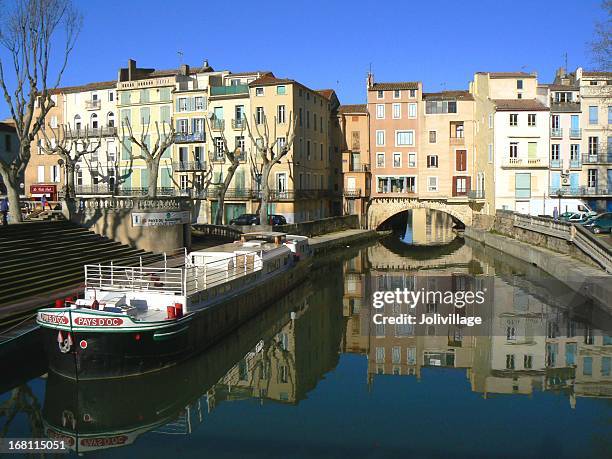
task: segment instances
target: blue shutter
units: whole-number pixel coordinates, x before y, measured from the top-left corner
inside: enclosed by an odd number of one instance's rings
[[[141,169],[140,172],[140,187],[143,188],[147,188],[148,186],[148,178],[149,176],[148,169]]]
[[[551,185],[551,190],[556,190],[560,189],[560,172],[551,172],[551,180],[550,187]]]
[[[580,173],[578,172],[572,172],[574,173],[570,173],[570,187],[573,191],[579,188]]]
[[[161,187],[164,188],[171,188],[172,186],[171,179],[169,173],[172,173],[171,172],[170,168],[165,167],[160,169],[160,173],[161,177],[160,176]]]

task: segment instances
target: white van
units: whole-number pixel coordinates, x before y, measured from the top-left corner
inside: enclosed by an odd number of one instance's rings
[[[554,216],[554,210],[556,207],[558,211],[558,215],[568,212],[584,212],[590,215],[596,215],[589,206],[585,204],[582,200],[575,198],[563,198],[559,199],[551,198],[541,199],[533,199],[528,202],[521,203],[517,202],[516,209],[517,212],[535,216],[542,215]],[[519,206],[519,204],[523,204],[523,206]]]

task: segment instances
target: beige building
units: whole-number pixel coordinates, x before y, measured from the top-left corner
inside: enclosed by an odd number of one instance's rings
[[[343,213],[348,214],[355,214],[360,217],[361,223],[365,225],[365,220],[367,213],[367,204],[370,197],[371,185],[370,144],[369,116],[366,104],[359,105],[341,105],[339,111],[339,121],[342,134],[342,143],[341,147],[342,157],[343,189]]]

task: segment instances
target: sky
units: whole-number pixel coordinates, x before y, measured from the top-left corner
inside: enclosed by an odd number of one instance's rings
[[[62,82],[63,86],[116,79],[118,69],[133,57],[141,67],[176,68],[182,62],[198,67],[206,58],[214,69],[235,71],[270,70],[278,77],[293,78],[314,89],[335,89],[342,104],[364,103],[366,74],[371,67],[376,81],[422,81],[426,93],[449,89],[466,89],[475,71],[537,71],[541,82],[551,82],[558,67],[564,65],[566,52],[569,68],[594,68],[588,43],[592,40],[595,22],[604,18],[600,0],[544,1],[530,0],[464,1],[413,1],[357,0],[230,1],[182,0],[176,3],[165,0],[74,0],[84,15],[84,25]],[[0,119],[10,114],[3,97],[0,101]],[[6,50],[0,50],[0,59],[6,62]]]

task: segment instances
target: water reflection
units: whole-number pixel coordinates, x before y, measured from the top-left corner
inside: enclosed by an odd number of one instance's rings
[[[397,216],[394,221],[389,223],[393,230],[399,234],[398,240],[405,244],[423,246],[428,246],[448,244],[456,237],[455,228],[455,224],[452,217],[448,214],[444,212],[422,208],[416,208],[405,212]]]
[[[478,454],[489,457],[502,454],[543,455],[528,448],[542,441],[534,412],[554,413],[560,423],[580,420],[581,437],[574,432],[574,449],[568,449],[567,456],[593,457],[610,449],[609,436],[591,438],[591,433],[610,412],[610,405],[589,405],[585,400],[598,401],[612,397],[610,316],[533,267],[459,239],[446,246],[424,249],[389,239],[365,248],[339,254],[315,267],[312,279],[200,356],[164,372],[121,380],[75,382],[50,374],[47,381],[34,381],[26,389],[40,382],[43,410],[34,402],[20,408],[30,413],[33,427],[8,425],[6,437],[40,436],[42,418],[45,436],[65,439],[79,453],[94,451],[159,456],[173,454],[168,445],[188,445],[196,451],[204,445],[213,457],[271,456],[299,444],[294,456],[307,457],[321,453],[322,446],[330,456],[363,456],[376,449],[384,456],[400,457],[408,444],[405,436],[389,434],[410,424],[415,432],[409,445],[421,456]],[[475,287],[492,289],[495,299],[478,313],[487,318],[486,328],[472,334],[463,327],[451,325],[419,326],[373,324],[372,291],[400,288],[418,289],[423,287],[454,291]],[[487,419],[480,432],[490,427],[492,440],[504,443],[505,419],[521,419],[511,426],[526,446],[470,441],[470,431],[456,424],[453,431],[468,449],[457,451],[453,441],[443,445],[430,441],[438,435],[440,425],[456,414],[454,410],[463,410],[464,421],[472,417]],[[528,405],[480,405],[480,399],[494,399],[503,394],[527,400]],[[426,314],[445,313],[450,306],[433,302],[417,306]],[[565,412],[558,409],[537,394],[549,394],[564,402]],[[440,393],[452,393],[454,398],[439,403]],[[389,312],[400,312],[405,305],[388,305]],[[18,400],[7,392],[0,400]],[[522,414],[532,406],[531,417]],[[289,420],[297,416],[299,425]],[[420,380],[419,388],[410,384]]]

